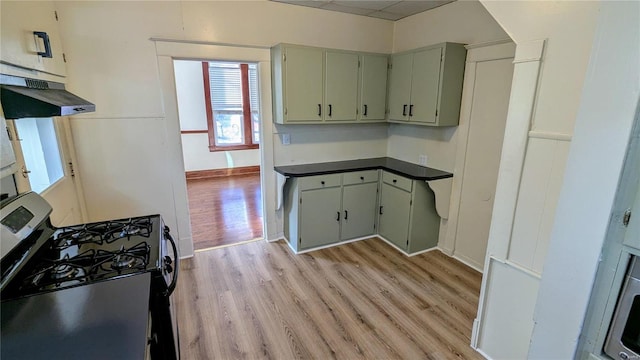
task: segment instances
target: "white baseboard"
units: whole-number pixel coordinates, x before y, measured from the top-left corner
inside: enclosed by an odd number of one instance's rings
[[[343,242],[334,243],[309,249],[306,249],[301,251],[297,251],[293,249],[290,244],[289,240],[284,237],[283,238],[286,242],[289,247],[293,252],[296,255],[318,250],[329,248],[337,246],[355,242],[372,238],[378,236],[376,235],[370,235],[368,236],[363,237],[342,241]]]
[[[391,246],[404,255],[408,257],[416,256],[417,255],[436,250],[440,250],[437,246],[432,248],[413,253],[408,253],[387,239],[382,236],[378,234],[379,235],[373,235],[376,236]]]
[[[455,259],[459,261],[477,271],[480,273],[484,273],[483,272],[482,268],[481,268],[471,260],[464,257],[459,256],[454,254],[453,256],[449,255],[450,256]]]

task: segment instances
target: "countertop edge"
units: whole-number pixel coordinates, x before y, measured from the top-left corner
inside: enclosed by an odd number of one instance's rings
[[[395,168],[388,167],[382,164],[365,166],[355,166],[347,168],[334,169],[299,172],[286,171],[284,168],[299,166],[311,166],[316,164],[310,163],[312,164],[289,165],[281,166],[274,166],[274,170],[283,176],[292,177],[304,177],[321,175],[370,170],[376,170],[380,169],[415,180],[426,181],[430,181],[444,179],[453,177],[453,174],[445,171],[426,167],[416,164],[406,163],[414,166],[431,169],[440,172],[444,173],[444,174],[433,176],[419,176],[402,171]],[[361,160],[352,160],[355,162],[364,160],[365,161],[369,161],[374,159],[363,159]],[[329,163],[316,163],[319,164],[331,164]],[[389,158],[398,161],[402,161],[393,158]]]

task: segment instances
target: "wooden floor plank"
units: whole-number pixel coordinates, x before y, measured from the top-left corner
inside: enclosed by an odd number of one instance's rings
[[[477,305],[482,275],[436,250],[409,258],[401,254],[380,239],[373,238],[361,241],[299,255],[293,254],[284,241],[269,243],[261,241],[195,253],[195,257],[181,262],[181,275],[177,291],[177,302],[182,359],[413,359],[483,359],[469,346],[472,324]]]
[[[196,250],[232,244],[263,237],[263,220],[261,196],[260,173],[200,179],[187,179],[187,188],[193,243]]]

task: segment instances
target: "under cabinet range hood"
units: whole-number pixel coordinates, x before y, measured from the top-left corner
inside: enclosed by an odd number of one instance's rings
[[[4,113],[5,119],[11,119],[60,116],[66,116],[95,111],[95,105],[65,90],[64,84],[50,81],[26,78],[0,74],[0,99]]]

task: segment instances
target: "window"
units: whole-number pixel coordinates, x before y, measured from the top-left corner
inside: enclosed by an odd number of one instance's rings
[[[29,176],[29,181],[32,191],[41,193],[64,176],[62,160],[55,130],[54,121],[52,118],[24,118],[14,122],[18,135],[21,140],[20,144],[22,150],[26,168],[30,171]]]
[[[203,72],[209,136],[209,151],[255,149],[259,147],[259,108],[257,64],[222,62],[203,62]]]

